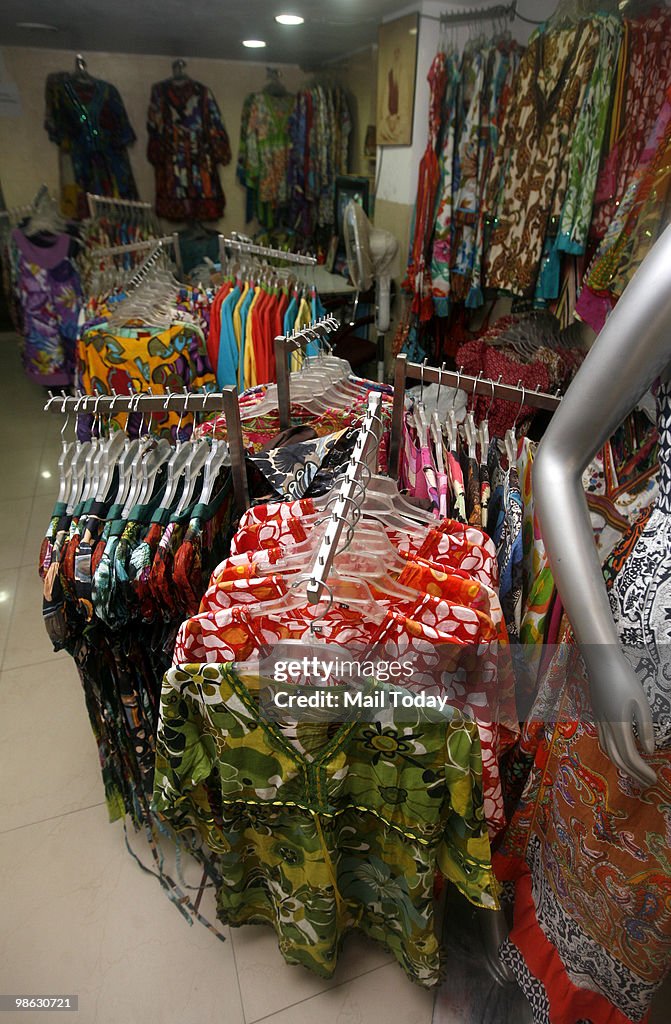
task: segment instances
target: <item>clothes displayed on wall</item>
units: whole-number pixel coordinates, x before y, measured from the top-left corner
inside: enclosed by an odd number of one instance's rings
[[[668,764],[670,705],[666,675],[668,636],[666,590],[669,569],[667,544],[671,488],[668,449],[671,421],[671,395],[668,383],[661,383],[658,394],[659,492],[654,508],[645,509],[606,560],[604,573],[620,641],[625,646],[641,645],[636,672],[653,712],[656,751],[645,759],[657,774],[657,784],[643,790],[601,752],[589,696],[589,687],[570,628],[567,624],[527,726],[525,739],[532,756],[532,768],[524,793],[499,854],[498,876],[515,882],[515,925],[501,953],[542,1019],[638,1022],[647,1019],[652,998],[668,972],[671,955],[671,933],[665,895],[669,885],[668,840],[669,829]]]
[[[296,94],[262,91],[251,94],[245,100],[242,111],[238,163],[238,179],[247,189],[247,219],[256,217],[265,228],[289,227],[305,238],[311,237],[318,227],[334,224],[335,176],[347,173],[351,119],[346,93],[340,86],[315,85]]]
[[[89,215],[85,192],[137,200],[138,194],[127,151],[136,138],[121,97],[114,85],[84,73],[57,72],[47,76],[45,100],[45,128],[51,141],[59,147],[61,175],[61,209],[65,215],[82,219]]]
[[[468,44],[462,54],[441,48],[428,75],[431,93],[429,138],[421,166],[406,286],[413,296],[412,311],[420,326],[409,338],[433,358],[455,355],[456,346],[422,336],[421,324],[445,316],[453,327],[461,324],[461,311],[479,307],[490,295],[501,294],[572,317],[574,313],[598,331],[669,216],[669,58],[671,14],[665,7],[629,17],[601,13],[577,20],[565,15],[550,20],[532,35],[526,49],[495,41],[483,49]],[[566,287],[572,267],[578,274],[579,287]]]
[[[225,198],[219,177],[218,166],[228,164],[231,159],[230,143],[215,97],[208,87],[185,76],[161,81],[152,86],[147,119],[148,143],[147,158],[154,167],[156,186],[155,208],[157,215],[171,221],[212,221],[222,217],[225,209]]]

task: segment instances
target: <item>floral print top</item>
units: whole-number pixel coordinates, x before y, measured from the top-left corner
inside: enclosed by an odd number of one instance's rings
[[[156,755],[154,808],[176,831],[189,830],[216,851],[222,880],[217,892],[218,916],[231,925],[266,922],[275,928],[281,951],[288,963],[302,964],[327,979],[333,975],[344,932],[356,927],[391,951],[412,980],[431,987],[442,979],[441,951],[434,931],[433,888],[437,868],[477,906],[496,908],[498,887],[493,877],[482,797],[482,767],[477,727],[456,711],[433,723],[421,709],[379,709],[371,721],[353,720],[334,727],[327,722],[298,724],[294,741],[262,713],[254,691],[259,679],[239,676],[230,665],[190,665],[170,670],[164,678]]]

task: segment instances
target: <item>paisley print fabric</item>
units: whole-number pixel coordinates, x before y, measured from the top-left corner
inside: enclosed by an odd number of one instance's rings
[[[324,977],[332,977],[344,932],[356,927],[389,949],[412,979],[427,987],[439,983],[443,967],[433,924],[433,885],[436,868],[478,906],[497,907],[497,887],[490,870],[490,855],[482,802],[479,740],[475,725],[454,711],[442,723],[430,723],[413,711],[400,722],[386,708],[371,722],[357,720],[338,726],[333,733],[298,726],[296,743],[286,738],[280,725],[263,717],[249,677],[240,677],[230,665],[191,666],[169,670],[163,683],[153,806],[177,831],[191,830],[217,852],[222,881],[217,893],[219,918],[233,926],[262,921],[275,927],[281,952],[289,963],[300,963]]]
[[[640,1024],[647,1019],[652,999],[671,967],[671,862],[668,854],[671,831],[670,698],[668,678],[671,493],[671,385],[665,381],[658,393],[658,424],[660,440],[659,498],[654,509],[645,512],[608,560],[605,576],[618,633],[653,708],[656,750],[645,758],[658,776],[657,784],[643,790],[603,755],[592,720],[588,683],[569,628],[552,661],[523,738],[534,764],[520,804],[505,835],[495,867],[500,881],[516,880],[515,925],[501,952],[526,992],[542,985],[552,1024],[571,1024],[581,1018],[596,1024]],[[540,701],[556,707],[550,722],[539,713]]]
[[[582,103],[592,75],[600,37],[599,22],[595,19],[581,21],[578,25],[554,31],[538,32],[530,41],[511,89],[512,95],[499,145],[504,154],[500,162],[507,167],[500,205],[490,212],[495,218],[485,264],[485,284],[520,295],[533,295],[549,217],[560,213],[566,193],[568,164],[567,151]]]

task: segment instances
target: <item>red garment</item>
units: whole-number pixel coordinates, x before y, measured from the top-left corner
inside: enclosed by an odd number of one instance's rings
[[[216,294],[211,305],[210,316],[210,323],[207,341],[207,349],[211,367],[217,368],[218,363],[218,357],[220,341],[221,325],[221,308],[224,300],[232,288],[232,282],[226,281]]]
[[[462,367],[466,374],[476,376],[481,372],[484,379],[497,381],[500,375],[502,383],[517,385],[520,380],[528,391],[540,390],[549,391],[549,375],[546,366],[542,362],[523,363],[514,361],[482,339],[476,339],[466,343],[459,348],[456,355],[456,365]],[[507,429],[512,428],[514,422],[521,424],[535,414],[536,410],[525,403],[522,407],[504,399],[491,399],[486,396],[476,396],[474,412],[476,421],[481,421],[488,415],[491,436],[503,437]],[[487,413],[491,401],[491,407]]]
[[[438,52],[427,75],[431,92],[429,115],[429,136],[426,149],[420,163],[415,212],[415,229],[407,275],[403,287],[413,292],[412,312],[418,314],[422,321],[431,319],[434,312],[431,283],[429,251],[433,230],[437,193],[440,182],[440,172],[436,150],[441,121],[442,104],[447,81],[446,55]]]
[[[620,134],[601,166],[595,194],[595,204],[590,235],[599,239],[603,237],[632,178],[664,101],[669,82],[669,69],[671,65],[671,12],[658,10],[637,20],[625,20],[625,41],[628,64],[625,87],[625,102],[622,111]]]

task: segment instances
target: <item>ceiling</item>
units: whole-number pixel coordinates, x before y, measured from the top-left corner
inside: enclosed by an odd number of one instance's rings
[[[408,8],[408,0],[217,0],[56,0],[3,0],[0,4],[0,39],[4,45],[47,47],[86,52],[98,51],[153,54],[294,63],[313,69],[326,62],[362,49],[376,40],[378,26],[383,17]],[[303,15],[306,23],[297,27],[281,26],[274,21],[275,14],[288,13]],[[242,39],[261,38],[268,44],[265,49],[245,49]],[[59,31],[19,28],[17,22],[47,23]]]

